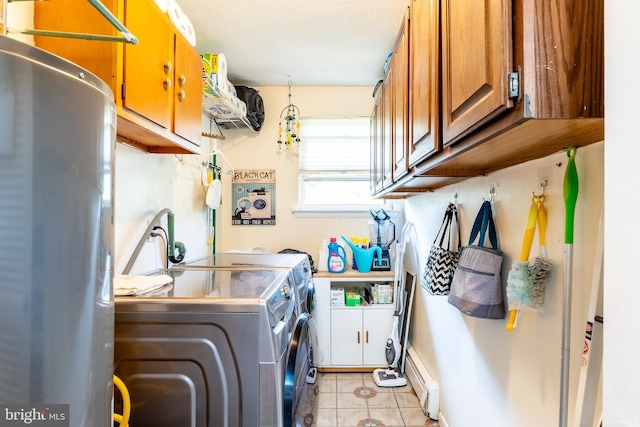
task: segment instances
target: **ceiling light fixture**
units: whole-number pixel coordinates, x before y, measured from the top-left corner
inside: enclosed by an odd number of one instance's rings
[[[280,115],[279,125],[278,132],[279,130],[278,146],[281,151],[284,142],[285,149],[289,149],[293,144],[294,140],[299,146],[300,140],[299,134],[300,124],[298,119],[300,116],[300,111],[298,107],[291,103],[291,82],[289,79],[288,86],[289,90],[288,94],[289,100],[289,104],[282,111]],[[285,139],[283,143],[282,136],[283,128],[282,124],[284,118],[285,124]]]

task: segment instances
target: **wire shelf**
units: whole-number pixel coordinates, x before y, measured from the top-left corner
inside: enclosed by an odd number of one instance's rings
[[[218,91],[217,87],[213,86],[207,82],[203,95],[203,109],[210,117],[214,119],[218,126],[225,129],[239,128],[246,128],[255,132],[248,119],[232,101],[224,94]]]

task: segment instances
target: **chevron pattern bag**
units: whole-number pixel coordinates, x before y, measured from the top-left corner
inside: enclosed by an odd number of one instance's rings
[[[449,203],[444,216],[442,224],[431,248],[423,274],[421,282],[421,286],[425,288],[431,295],[448,295],[454,272],[458,264],[461,249],[460,230],[460,226],[458,220],[456,204]],[[454,218],[457,228],[458,241],[456,250],[451,250],[451,236]],[[446,238],[447,244],[446,249],[443,245]]]

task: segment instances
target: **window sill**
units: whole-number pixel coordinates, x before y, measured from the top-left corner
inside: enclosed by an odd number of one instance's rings
[[[292,210],[292,214],[297,218],[367,218],[367,219],[371,218],[371,214],[368,208],[325,207],[321,208],[300,208]],[[395,210],[385,209],[386,212],[390,214],[400,212]],[[375,206],[370,209],[377,210],[382,206]]]

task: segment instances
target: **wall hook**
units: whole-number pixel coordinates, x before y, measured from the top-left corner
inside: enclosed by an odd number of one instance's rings
[[[544,195],[544,191],[546,186],[547,186],[548,182],[546,178],[542,178],[540,181],[540,185],[542,188],[542,195]]]

